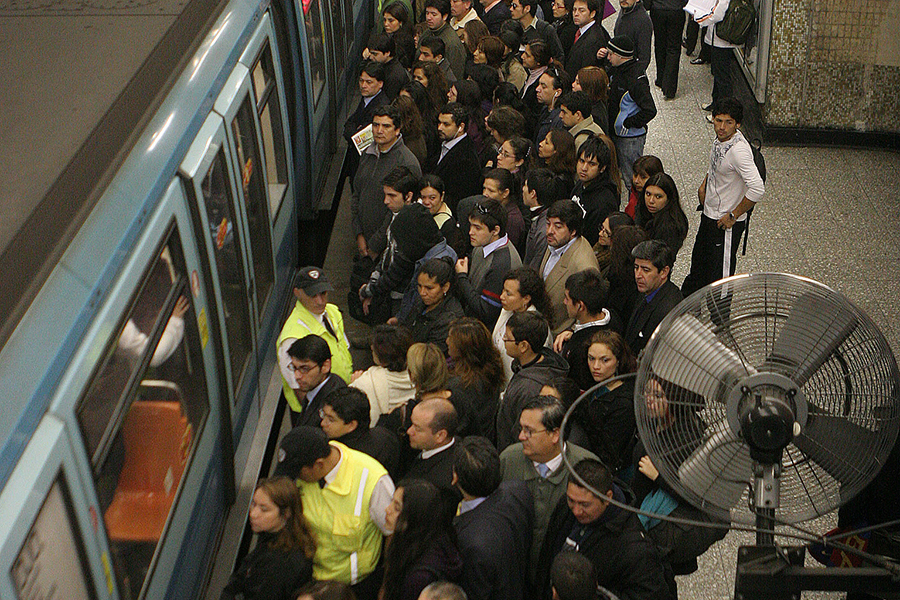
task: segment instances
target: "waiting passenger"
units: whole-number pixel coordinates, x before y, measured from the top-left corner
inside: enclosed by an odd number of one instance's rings
[[[526,311],[537,311],[547,319],[552,318],[552,308],[544,286],[544,282],[534,268],[523,266],[508,272],[504,278],[501,300],[502,309],[492,334],[492,341],[498,350],[504,366],[505,381],[509,381],[513,375],[512,367],[513,359],[507,352],[504,340],[506,332],[506,325],[513,314]],[[552,347],[552,339],[548,336],[546,347]]]
[[[638,204],[636,222],[648,233],[648,238],[664,242],[677,255],[686,237],[688,230],[688,221],[680,202],[678,190],[672,177],[664,173],[659,173],[649,178],[644,187],[644,201]]]
[[[418,600],[467,600],[466,594],[460,585],[445,581],[438,581],[430,584],[424,588],[419,596]],[[496,0],[495,5],[496,3],[503,4],[501,0]]]
[[[538,270],[547,246],[547,209],[563,197],[562,192],[564,182],[559,181],[549,168],[530,169],[525,179],[523,186],[523,203],[529,210],[530,227],[527,236],[523,264]]]
[[[452,472],[455,438],[459,421],[458,414],[452,403],[448,400],[436,398],[422,401],[413,408],[410,414],[410,425],[407,431],[410,448],[418,452],[403,477],[407,479],[421,479],[431,482],[440,490],[446,518],[451,519],[461,498],[453,483]]]
[[[612,237],[615,230],[624,225],[634,226],[634,219],[626,213],[617,211],[609,215],[603,222],[600,228],[597,243],[592,247],[597,258],[601,276],[606,278],[611,264],[611,249]]]
[[[516,442],[520,433],[519,417],[525,404],[539,395],[541,388],[552,379],[568,373],[568,364],[557,354],[544,346],[549,332],[549,327],[543,316],[533,312],[525,311],[513,315],[508,322],[504,339],[507,352],[513,359],[513,376],[500,403],[497,419],[497,448],[501,451]]]
[[[485,199],[476,203],[475,208],[469,216],[469,239],[473,248],[471,256],[471,269],[469,258],[463,258],[457,261],[456,265],[458,292],[466,313],[482,321],[489,329],[493,327],[501,311],[500,295],[502,290],[503,278],[510,270],[521,266],[521,260],[514,246],[510,244],[506,231],[506,210],[498,201]]]
[[[431,36],[424,36],[420,42],[419,49],[418,60],[422,62],[427,62],[436,64],[441,70],[446,80],[449,84],[456,82],[458,78],[451,68],[449,61],[445,58],[446,46],[444,42],[439,38]]]
[[[327,343],[318,335],[308,335],[295,341],[288,350],[296,388],[292,388],[293,396],[293,404],[289,401],[291,421],[293,426],[304,425],[318,427],[320,423],[319,412],[323,405],[324,398],[334,390],[347,386],[344,380],[331,372],[331,354]]]
[[[520,256],[524,253],[528,228],[522,215],[520,198],[521,188],[517,185],[515,176],[506,169],[500,168],[490,170],[485,173],[482,193],[485,197],[498,201],[504,206],[507,215],[506,232],[510,241],[515,247]]]
[[[636,214],[638,204],[644,200],[644,185],[651,176],[664,172],[663,166],[661,161],[658,157],[651,155],[645,155],[640,157],[633,163],[632,184],[629,196],[629,200],[624,212],[634,219]]]
[[[387,105],[390,101],[386,94],[382,91],[384,83],[384,67],[378,62],[368,60],[363,63],[359,77],[359,87],[361,98],[356,110],[350,115],[344,125],[343,135],[349,146],[353,148],[352,137],[361,130],[372,124],[375,111],[379,108]],[[348,176],[353,180],[357,171],[360,158],[357,153],[349,152]],[[357,183],[353,182],[354,187]]]
[[[365,453],[374,458],[385,467],[392,478],[396,477],[399,463],[399,440],[395,434],[382,427],[370,427],[370,407],[369,400],[364,392],[352,386],[334,391],[325,398],[321,416],[321,427],[329,439],[340,442],[352,449]]]
[[[420,179],[419,196],[419,202],[427,208],[434,218],[437,225],[448,244],[460,255],[465,246],[456,220],[445,200],[445,188],[444,183],[438,176],[427,174]]]
[[[496,440],[496,416],[499,399],[506,382],[499,353],[493,344],[488,330],[481,321],[468,317],[464,317],[453,322],[450,327],[447,342],[451,364],[451,378],[447,384],[452,394],[450,399],[461,415],[460,435],[483,435],[492,441]]]
[[[682,301],[682,293],[669,279],[675,260],[675,254],[665,243],[657,240],[649,240],[638,245],[631,251],[634,262],[634,275],[636,288],[641,296],[626,326],[624,337],[626,342],[633,353],[639,354],[644,348],[655,329],[670,311]]]
[[[410,79],[409,73],[396,58],[396,52],[395,39],[387,33],[374,34],[369,41],[367,48],[371,59],[381,64],[384,70],[383,91],[389,101],[393,101],[398,95],[401,89]]]
[[[441,178],[445,184],[445,200],[452,211],[456,212],[457,205],[461,199],[480,193],[482,189],[481,163],[473,141],[467,133],[469,115],[467,109],[459,103],[448,103],[441,110],[438,116],[438,134],[442,143],[439,154],[431,158],[435,161],[426,171]]]
[[[405,405],[415,396],[415,388],[409,377],[406,358],[412,339],[407,329],[393,325],[380,325],[375,328],[371,346],[372,355],[375,365],[365,371],[358,371],[354,373],[351,386],[364,392],[370,404],[370,427],[377,425],[381,416],[392,412],[397,408]]]
[[[441,501],[439,488],[427,481],[411,479],[400,482],[395,490],[393,500],[386,511],[386,522],[394,532],[385,550],[384,578],[380,596],[383,600],[417,600],[425,587],[436,581],[459,581],[462,573],[462,559],[456,546],[451,530],[450,515],[436,515],[434,508]]]
[[[577,181],[574,188],[572,199],[583,210],[583,230],[582,234],[591,246],[597,243],[601,224],[609,215],[619,209],[619,195],[616,182],[611,177],[612,157],[608,146],[598,137],[591,137],[582,144],[578,151],[577,174]]]
[[[451,322],[464,315],[462,307],[453,293],[452,286],[454,282],[454,267],[449,257],[430,259],[424,262],[417,276],[417,287],[420,300],[409,313],[403,324],[410,329],[414,342],[432,343],[438,346],[447,355],[447,337]]]
[[[294,600],[297,596],[297,590],[312,579],[312,562],[316,549],[316,542],[304,517],[301,495],[294,482],[284,476],[270,479],[262,479],[257,484],[250,507],[249,516],[251,528],[257,536],[256,546],[242,561],[229,580],[221,595],[219,600]]]
[[[337,305],[328,302],[329,294],[333,289],[324,270],[317,267],[305,267],[295,274],[292,286],[297,301],[277,340],[277,358],[282,377],[283,392],[292,411],[297,412],[301,411],[301,405],[295,391],[298,387],[288,350],[295,341],[309,335],[317,335],[327,342],[330,353],[330,367],[332,372],[346,382],[350,381],[352,370],[352,360],[344,328],[343,317]]]
[[[281,441],[275,473],[293,478],[302,493],[304,514],[318,544],[313,562],[313,577],[318,580],[332,580],[352,585],[358,600],[376,600],[381,581],[377,576],[372,576],[380,559],[384,536],[393,532],[386,527],[385,512],[394,492],[394,484],[384,467],[375,459],[335,441],[329,442],[322,429],[300,426],[290,431]],[[354,522],[353,535],[335,536],[335,528]]]

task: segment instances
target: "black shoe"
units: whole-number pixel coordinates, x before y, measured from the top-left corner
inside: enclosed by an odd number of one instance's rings
[[[707,63],[709,62],[699,57],[692,59],[689,64],[696,65],[709,64]]]
[[[673,94],[664,94],[664,100],[668,101],[673,100],[675,99],[675,95]]]
[[[702,110],[709,112],[711,112],[713,106],[713,102],[708,105],[703,107]]]

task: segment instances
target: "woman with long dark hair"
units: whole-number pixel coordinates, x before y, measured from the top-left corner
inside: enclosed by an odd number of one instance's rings
[[[507,217],[506,228],[506,233],[520,255],[524,255],[526,237],[528,229],[522,213],[521,194],[521,185],[515,176],[506,169],[498,168],[487,171],[484,176],[482,195],[486,197],[498,201],[506,210]]]
[[[424,164],[428,157],[428,150],[422,117],[420,112],[414,100],[408,95],[401,94],[393,100],[392,104],[399,109],[400,114],[401,128],[404,143],[416,157],[420,164]]]
[[[639,297],[634,276],[634,260],[630,253],[636,245],[648,239],[646,232],[636,226],[624,225],[615,230],[611,236],[609,268],[606,275],[610,285],[608,294],[610,309],[616,312],[622,321],[627,322]]]
[[[560,129],[551,129],[538,146],[538,159],[557,176],[560,182],[565,184],[564,196],[568,196],[572,191],[575,184],[576,164],[576,149],[574,137],[567,131]]]
[[[687,235],[688,229],[688,221],[680,202],[679,196],[676,185],[671,176],[665,173],[657,173],[649,178],[644,186],[644,201],[638,203],[635,222],[646,231],[649,239],[659,240],[667,244],[675,254],[679,251]]]
[[[611,256],[611,242],[612,236],[616,229],[622,226],[633,226],[634,222],[633,218],[624,212],[613,212],[602,223],[599,231],[597,243],[593,247],[594,253],[598,260],[598,264],[601,275],[606,277],[610,266]]]
[[[442,499],[438,488],[432,483],[421,480],[405,480],[397,485],[392,502],[385,511],[386,523],[394,532],[388,541],[385,553],[385,573],[379,600],[417,600],[422,590],[429,584],[436,581],[458,582],[462,575],[462,559],[457,549],[451,524],[435,507],[440,506]]]
[[[496,415],[501,391],[504,389],[506,380],[500,354],[492,342],[491,334],[481,321],[467,316],[456,320],[451,324],[447,341],[451,363],[451,377],[448,386],[452,393],[451,401],[454,405],[470,411],[475,433],[496,441]]]
[[[591,115],[596,123],[605,132],[609,131],[608,126],[608,112],[607,108],[609,87],[609,79],[605,70],[595,66],[587,66],[579,70],[575,77],[572,87],[573,91],[583,91],[590,97],[592,104]]]
[[[443,72],[440,67],[436,63],[424,61],[417,61],[412,68],[413,79],[423,85],[427,91],[433,107],[434,107],[437,114],[446,104],[449,85]]]
[[[394,1],[383,8],[382,15],[384,30],[394,39],[397,59],[406,69],[410,69],[414,61],[415,55],[414,28],[412,22],[410,11],[402,1]]]
[[[512,270],[506,274],[500,298],[502,309],[493,331],[492,338],[494,345],[499,351],[504,367],[505,376],[508,381],[512,376],[512,359],[506,352],[506,345],[503,340],[507,323],[513,314],[528,310],[540,312],[549,322],[553,317],[553,308],[546,291],[543,279],[533,267],[525,266]],[[548,347],[552,346],[552,340],[548,334]]]
[[[295,483],[286,477],[259,480],[250,505],[249,518],[252,530],[258,537],[254,550],[246,556],[229,580],[221,596],[222,600],[241,598],[245,600],[293,600],[297,595],[297,590],[312,579],[312,561],[316,547],[315,541],[303,515],[301,495]]]
[[[419,111],[423,125],[423,133],[429,159],[440,151],[440,141],[437,133],[438,111],[425,87],[418,81],[412,80],[401,88],[399,96],[406,96],[412,99]],[[429,164],[427,162],[419,164]]]
[[[489,141],[485,123],[485,114],[483,110],[481,91],[476,82],[469,80],[459,80],[452,83],[448,92],[448,101],[460,103],[468,109],[469,118],[466,133],[472,140],[480,157]]]
[[[455,279],[454,264],[449,258],[432,258],[423,264],[417,276],[417,288],[420,300],[410,312],[409,318],[404,324],[411,330],[413,342],[430,342],[438,345],[446,356],[448,352],[446,341],[451,322],[464,315],[462,307],[452,292],[452,285]]]

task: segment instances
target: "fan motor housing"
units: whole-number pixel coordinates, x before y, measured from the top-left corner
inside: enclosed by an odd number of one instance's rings
[[[727,417],[729,425],[734,433],[742,436],[748,444],[755,459],[764,462],[775,462],[783,450],[806,425],[808,414],[805,395],[790,378],[777,373],[763,372],[750,375],[737,382],[727,395]]]

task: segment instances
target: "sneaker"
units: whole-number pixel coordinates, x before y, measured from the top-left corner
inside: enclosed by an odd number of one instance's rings
[[[699,57],[692,59],[689,64],[695,65],[699,65],[708,64],[708,61],[705,60]]]

